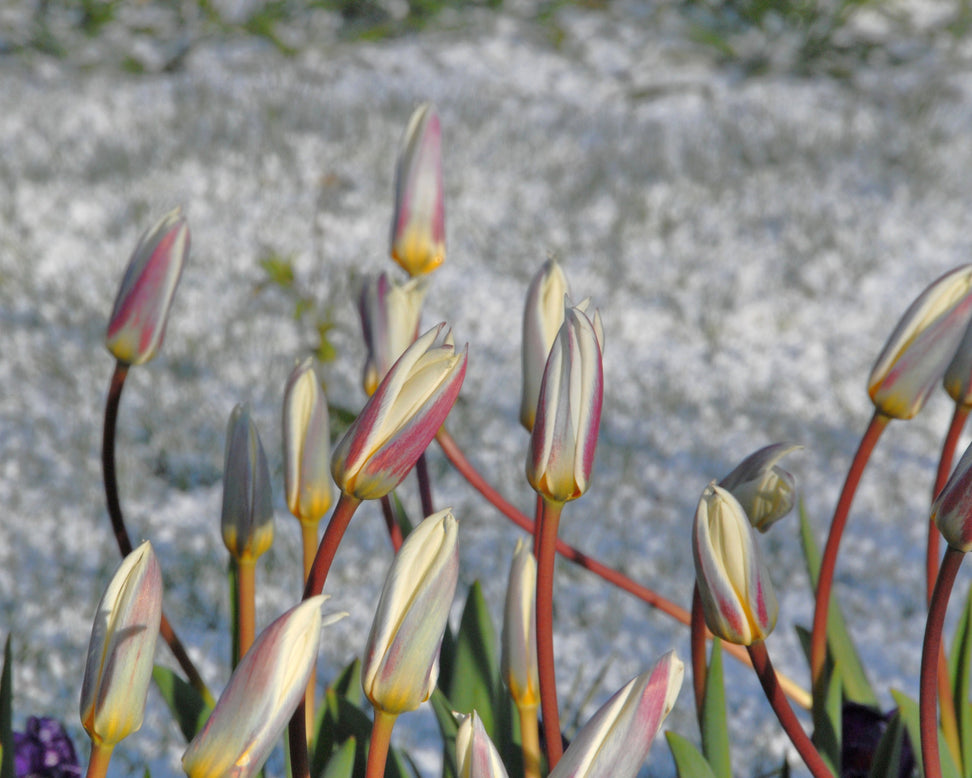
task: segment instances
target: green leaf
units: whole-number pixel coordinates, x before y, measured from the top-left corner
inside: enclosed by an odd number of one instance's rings
[[[328,761],[325,769],[319,773],[313,773],[323,778],[352,778],[354,772],[357,741],[355,737],[351,736],[344,741],[334,752]]]
[[[456,637],[449,684],[442,689],[458,713],[469,713],[476,710],[487,733],[492,737],[494,733],[495,716],[493,706],[499,681],[499,663],[496,654],[497,638],[481,587],[477,580],[470,588]]]
[[[350,738],[354,738],[358,745],[355,754],[355,775],[364,775],[366,760],[365,748],[370,739],[372,721],[364,711],[332,687],[327,689],[323,697],[317,714],[315,747],[311,760],[311,775],[318,776],[324,771],[335,750],[339,748]]]
[[[844,692],[848,699],[873,707],[879,707],[879,702],[865,672],[863,664],[846,627],[846,623],[836,597],[831,595],[827,623],[827,639],[829,652],[834,656],[841,675],[841,681]],[[812,588],[816,589],[821,558],[802,500],[799,511],[800,519],[800,536]]]
[[[415,778],[408,765],[408,761],[403,756],[402,752],[398,748],[390,747],[388,754],[388,758],[386,764],[385,776],[388,778]]]
[[[443,777],[458,775],[455,750],[455,742],[458,726],[452,712],[454,709],[450,701],[440,689],[436,688],[429,699],[439,726],[444,748],[443,771]]]
[[[153,670],[153,678],[187,742],[192,740],[205,723],[211,711],[197,690],[168,668],[156,665]]]
[[[888,725],[877,746],[867,778],[885,778],[899,773],[905,731],[901,721],[900,713],[896,712],[889,721]]]
[[[726,711],[722,656],[721,639],[713,638],[712,647],[707,675],[700,725],[703,751],[713,773],[719,778],[732,778],[730,750]]]
[[[843,693],[839,665],[835,665],[832,655],[828,653],[823,672],[824,696],[814,695],[812,715],[814,727],[812,741],[835,774],[840,763],[841,749]],[[811,640],[809,631],[797,625],[797,633],[806,654],[809,654]]]
[[[13,743],[12,728],[12,670],[11,637],[9,633],[5,642],[2,672],[0,672],[0,778],[15,778],[14,763],[15,751],[11,748],[2,748],[3,744],[9,744]]]
[[[970,661],[972,661],[972,588],[971,586],[959,622],[956,628],[949,657],[949,670],[953,700],[955,704],[958,723],[960,746],[965,764],[965,778],[972,778],[972,705],[969,701],[970,683]]]
[[[286,257],[278,255],[273,252],[259,260],[259,264],[265,273],[269,282],[274,284],[283,288],[289,288],[294,284],[295,276],[293,266],[292,257]]]
[[[675,763],[678,778],[717,778],[716,774],[704,757],[689,740],[672,731],[666,731],[665,736]]]
[[[903,693],[897,690],[892,690],[891,694],[898,706],[899,712],[918,759],[920,775],[924,775],[920,757],[920,720],[918,703]],[[961,778],[942,735],[939,730],[939,749],[942,778]]]

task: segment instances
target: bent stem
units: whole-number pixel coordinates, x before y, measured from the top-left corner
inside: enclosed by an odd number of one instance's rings
[[[97,744],[92,741],[92,748],[86,773],[86,778],[105,778],[108,766],[113,750],[114,745]]]
[[[541,708],[549,769],[553,770],[563,754],[556,686],[553,644],[553,580],[557,531],[563,504],[544,499],[540,523],[534,540],[538,549],[537,574],[536,614],[538,662]]]
[[[387,495],[380,498],[380,502],[386,526],[393,549],[393,551],[397,554],[403,542],[403,537],[401,528],[395,518],[393,507],[389,496]]]
[[[938,675],[943,623],[948,602],[958,570],[965,554],[949,545],[944,555],[930,604],[923,644],[921,665],[919,706],[922,762],[925,778],[942,778],[938,739],[937,702]]]
[[[969,407],[956,402],[950,425],[942,447],[932,497],[933,502],[945,485],[949,477],[956,447],[969,412]],[[926,600],[930,603],[938,572],[939,559],[940,535],[934,519],[929,518],[928,533],[926,552]]]
[[[119,500],[115,462],[115,444],[117,416],[121,397],[129,366],[120,361],[116,361],[106,401],[103,431],[102,452],[103,479],[109,515],[116,541],[122,557],[127,556],[133,549],[125,524]],[[200,675],[164,612],[161,616],[160,635],[169,647],[188,680],[209,707],[215,707],[215,699]]]
[[[701,729],[707,672],[706,655],[707,630],[702,609],[702,604],[697,582],[693,590],[690,632],[690,645],[693,674],[693,687],[695,699],[697,718]]]
[[[537,715],[537,705],[523,706],[517,705],[520,726],[522,756],[523,760],[524,778],[541,778],[541,761],[538,720]]]
[[[375,708],[374,719],[372,728],[367,760],[366,778],[383,778],[392,731],[397,718],[396,714],[387,713]]]
[[[689,611],[574,547],[558,537],[555,550],[563,557],[683,624],[689,627],[691,622]],[[502,514],[519,527],[534,536],[535,532],[535,523],[504,498],[472,465],[443,426],[436,435],[436,439],[451,464],[467,481],[475,489]],[[790,698],[803,709],[811,708],[811,696],[798,684],[780,673],[777,680]],[[738,661],[751,666],[750,657],[741,645],[724,643],[723,648]],[[713,636],[706,630],[707,640]]]
[[[873,449],[890,418],[879,411],[875,411],[861,441],[847,474],[830,527],[826,545],[821,560],[815,599],[815,607],[811,638],[810,660],[811,668],[811,689],[817,694],[826,656],[827,632],[826,627],[837,554],[852,502],[863,471]]]
[[[748,651],[754,668],[766,695],[781,725],[798,752],[814,778],[834,778],[833,774],[802,728],[779,685],[764,642],[760,640],[749,646]]]

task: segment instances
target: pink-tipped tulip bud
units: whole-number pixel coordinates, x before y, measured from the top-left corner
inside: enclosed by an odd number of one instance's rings
[[[188,227],[179,207],[165,216],[142,235],[130,259],[114,303],[106,334],[106,347],[121,362],[128,365],[138,365],[149,361],[156,355],[163,341],[169,310],[189,249],[190,239]]]
[[[450,508],[428,516],[407,537],[395,557],[385,580],[364,655],[362,670],[362,685],[366,695],[377,710],[394,715],[417,709],[432,694],[438,675],[438,656],[458,580],[458,524]]]
[[[778,606],[767,569],[760,555],[753,530],[745,511],[733,495],[713,482],[704,490],[698,506],[693,529],[693,550],[698,588],[707,626],[714,635],[732,643],[747,645],[766,638],[775,626],[778,613]]]
[[[932,390],[941,380],[955,354],[972,318],[972,264],[959,267],[945,274],[925,289],[906,311],[875,363],[868,381],[868,392],[876,408],[887,417],[909,420],[920,411]]]
[[[972,551],[972,445],[969,445],[946,484],[933,503],[931,511],[931,519],[935,521],[940,531],[949,545],[962,552]]]
[[[528,481],[539,494],[554,502],[565,502],[581,496],[589,487],[600,421],[603,387],[602,352],[597,327],[580,306],[566,308],[564,320],[547,360],[542,380],[526,469]],[[599,324],[597,313],[593,320]]]
[[[411,277],[429,273],[441,265],[445,258],[445,230],[440,120],[432,103],[425,103],[414,111],[402,140],[395,175],[395,204],[391,233],[391,255]]]
[[[257,774],[263,766],[305,693],[308,680],[317,658],[321,628],[341,618],[344,614],[321,617],[321,606],[328,596],[319,595],[310,598],[285,613],[263,630],[237,667],[204,727],[190,743],[182,758],[183,768],[189,778],[248,778]]]
[[[377,499],[387,494],[401,482],[427,447],[449,413],[462,385],[466,368],[467,352],[456,353],[450,330],[443,323],[420,336],[396,361],[334,451],[331,466],[335,482],[343,492],[358,499]]]
[[[81,722],[94,744],[110,747],[140,728],[152,673],[155,647],[160,625],[162,606],[162,581],[160,569],[150,543],[144,542],[125,557],[99,602],[89,644],[80,700]]]
[[[953,358],[946,370],[943,382],[946,391],[956,403],[967,408],[972,406],[972,323],[970,323],[965,332]]]
[[[285,389],[283,409],[283,439],[286,498],[289,511],[303,523],[315,526],[329,509],[333,500],[333,488],[330,472],[330,442],[328,408],[327,401],[315,372],[312,359],[308,358],[296,366],[289,378]]]
[[[486,732],[479,714],[475,710],[470,714],[461,717],[455,742],[458,778],[504,778],[508,776],[499,753]]]
[[[660,659],[653,669],[633,679],[606,702],[576,736],[548,778],[632,778],[637,775],[650,749],[653,740],[662,723],[672,708],[680,690],[684,673],[684,665],[672,651]]]
[[[522,335],[522,386],[520,420],[529,433],[533,429],[542,378],[547,359],[564,319],[564,298],[569,292],[566,276],[558,263],[553,259],[548,259],[533,278],[528,288],[524,312]]]
[[[363,375],[363,387],[367,395],[372,395],[380,382],[394,363],[414,341],[418,333],[422,304],[427,286],[427,278],[414,278],[403,284],[397,284],[384,273],[367,280],[362,288],[359,300],[359,310],[364,338],[368,353]]]
[[[788,514],[794,505],[796,490],[795,480],[792,474],[782,469],[777,463],[783,456],[803,446],[778,443],[763,447],[745,459],[730,473],[721,480],[719,485],[733,494],[745,511],[753,527],[764,534],[771,525]]]
[[[528,545],[521,538],[516,545],[510,571],[505,603],[501,650],[501,674],[517,707],[537,707],[540,701],[535,610],[536,578],[536,561]]]
[[[248,404],[238,404],[231,413],[226,439],[221,526],[224,544],[236,560],[252,560],[260,556],[271,546],[273,538],[273,513],[268,466],[258,431],[250,416]]]

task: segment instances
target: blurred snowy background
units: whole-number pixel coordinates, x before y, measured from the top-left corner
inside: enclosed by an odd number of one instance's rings
[[[353,299],[359,277],[386,269],[394,152],[412,108],[431,98],[443,119],[449,258],[433,278],[423,322],[449,321],[470,352],[467,382],[447,426],[475,463],[522,509],[533,508],[523,473],[526,439],[518,418],[520,317],[527,281],[549,254],[560,258],[577,298],[591,294],[606,325],[605,406],[593,489],[564,512],[562,536],[688,607],[693,576],[688,529],[700,491],[756,448],[781,439],[807,446],[789,459],[821,541],[850,457],[872,411],[863,386],[872,362],[906,304],[941,272],[972,259],[972,49],[969,0],[887,2],[755,0],[587,3],[508,0],[500,5],[349,1],[3,0],[0,14],[0,635],[14,634],[15,727],[30,713],[63,717],[87,755],[75,709],[93,609],[118,561],[103,502],[99,460],[102,408],[113,363],[101,341],[121,272],[141,230],[177,203],[188,214],[193,244],[159,359],[132,372],[122,400],[118,438],[121,496],[133,537],[154,541],[167,583],[166,608],[212,686],[226,682],[225,558],[218,531],[225,424],[235,402],[251,402],[277,484],[277,541],[258,569],[258,621],[263,625],[298,596],[299,532],[283,503],[279,419],[283,387],[293,361],[320,346],[319,325],[338,358],[323,369],[332,403],[357,410],[363,353]],[[916,693],[923,614],[923,537],[933,473],[951,406],[942,392],[916,421],[892,425],[865,476],[838,562],[837,589],[877,687]],[[603,666],[607,672],[580,716],[671,647],[688,658],[687,630],[584,572],[563,564],[557,576],[556,650],[568,722]],[[332,606],[352,614],[323,639],[322,679],[361,651],[390,552],[377,507],[365,506],[354,521],[328,583]],[[498,626],[508,562],[518,533],[468,489],[432,447],[430,463],[438,505],[453,505],[461,522],[462,582],[482,580]],[[769,650],[779,668],[806,684],[806,671],[792,625],[811,621],[810,594],[792,518],[762,539],[782,607]],[[758,775],[779,766],[786,747],[753,675],[727,659],[736,774]],[[179,731],[153,696],[144,729],[119,747],[111,774],[178,775]],[[430,714],[402,719],[395,738],[434,773],[439,748]],[[313,308],[295,319],[293,295],[270,277],[290,269]],[[667,726],[696,738],[688,686]],[[644,774],[670,777],[675,769],[660,738]],[[418,499],[411,480],[402,494],[414,514]]]

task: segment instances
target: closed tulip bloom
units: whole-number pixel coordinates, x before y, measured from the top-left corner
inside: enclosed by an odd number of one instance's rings
[[[395,205],[391,231],[391,255],[410,276],[424,275],[438,268],[445,259],[445,231],[440,120],[432,103],[424,103],[413,113],[403,138],[396,167],[395,184]]]
[[[899,322],[872,369],[868,382],[868,392],[876,408],[882,413],[892,418],[909,419],[916,415],[944,374],[955,354],[972,317],[972,265],[964,265],[945,274],[928,287],[912,304]]]
[[[330,507],[333,499],[333,488],[330,472],[330,439],[327,401],[313,367],[313,360],[308,358],[296,366],[290,376],[285,389],[283,411],[283,439],[286,497],[288,508],[301,522],[316,525]]]
[[[367,697],[378,710],[393,715],[417,709],[432,694],[438,675],[438,656],[458,578],[458,524],[449,508],[426,517],[408,536],[395,557],[385,580],[364,655],[362,670],[362,686]]]
[[[704,490],[698,506],[693,529],[693,550],[698,588],[707,626],[714,635],[733,643],[747,645],[766,638],[775,626],[778,613],[778,606],[766,567],[760,555],[751,524],[743,508],[731,493],[713,482]]]
[[[944,487],[933,503],[931,511],[931,519],[935,521],[940,531],[950,546],[964,553],[972,550],[972,444],[967,449]]]
[[[785,455],[803,446],[778,443],[762,448],[745,459],[730,473],[721,480],[719,485],[733,494],[745,511],[754,528],[765,533],[771,525],[789,513],[793,507],[796,491],[795,479],[792,474],[782,469],[777,463]]]
[[[488,735],[478,714],[474,710],[472,713],[462,717],[456,736],[455,746],[458,771],[458,778],[507,778],[507,773],[497,750]]]
[[[603,381],[601,347],[597,328],[580,306],[566,308],[564,320],[547,360],[541,385],[536,418],[532,432],[526,470],[528,480],[534,489],[546,498],[555,502],[565,502],[581,496],[589,486],[598,434],[602,403]]]
[[[235,559],[255,559],[269,549],[273,539],[273,513],[268,465],[257,429],[251,418],[248,405],[239,403],[232,411],[228,425],[223,482],[223,494],[221,526],[224,543]]]
[[[505,603],[502,637],[501,673],[515,703],[522,707],[535,707],[540,703],[535,607],[536,583],[536,561],[528,545],[521,538],[517,542],[510,571]]]
[[[188,227],[179,207],[166,215],[142,235],[130,259],[114,303],[106,334],[106,347],[120,362],[130,365],[138,365],[149,361],[155,356],[163,341],[169,309],[189,250],[190,239]]]
[[[183,768],[189,778],[248,778],[259,772],[303,697],[310,674],[317,658],[321,628],[341,618],[344,613],[322,618],[321,607],[327,596],[320,595],[310,598],[280,616],[261,633],[238,665],[204,727],[190,743],[182,758]]]
[[[363,377],[363,386],[366,394],[370,396],[395,362],[414,341],[418,333],[422,304],[427,286],[427,278],[414,278],[403,284],[396,284],[384,273],[365,281],[359,299],[359,310],[364,338],[368,352]]]
[[[141,727],[149,683],[152,675],[155,646],[161,621],[162,580],[159,566],[150,543],[144,542],[125,557],[101,598],[91,633],[80,699],[81,723],[95,744],[110,747]]]
[[[673,651],[669,652],[660,659],[653,669],[633,679],[607,701],[595,714],[576,736],[548,778],[632,778],[638,774],[658,730],[673,706],[682,684],[684,667]]]
[[[564,299],[569,291],[566,276],[558,263],[553,259],[548,259],[533,278],[528,288],[523,320],[522,345],[522,386],[520,420],[527,431],[532,431],[543,374],[548,355],[564,319]]]
[[[331,461],[332,474],[337,485],[345,493],[359,499],[377,499],[387,494],[402,481],[431,441],[448,414],[460,390],[465,373],[467,358],[466,349],[456,354],[450,330],[441,324],[419,337],[394,364],[336,448]]]

